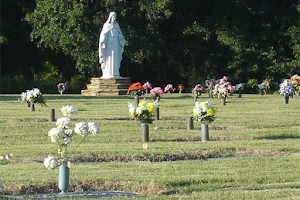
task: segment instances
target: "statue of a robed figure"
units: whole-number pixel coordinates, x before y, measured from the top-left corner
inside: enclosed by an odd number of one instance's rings
[[[100,34],[99,45],[99,63],[101,64],[102,74],[102,78],[106,79],[121,78],[119,71],[125,44],[126,45],[128,45],[128,43],[125,39],[119,25],[116,20],[117,14],[114,12],[110,12],[109,16],[107,20],[104,24],[102,30]]]

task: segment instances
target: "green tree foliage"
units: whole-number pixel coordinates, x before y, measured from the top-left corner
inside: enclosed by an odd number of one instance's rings
[[[187,90],[198,83],[202,83],[209,78],[220,78],[226,74],[232,83],[248,82],[246,90],[255,92],[255,85],[267,78],[271,80],[271,90],[274,83],[274,90],[278,90],[275,83],[294,74],[300,74],[300,22],[299,17],[300,11],[299,0],[267,0],[263,1],[253,0],[230,0],[216,1],[194,0],[183,2],[179,0],[141,0],[137,1],[125,0],[56,0],[48,1],[42,0],[36,1],[35,11],[31,12],[33,6],[24,6],[29,0],[21,0],[20,8],[26,7],[31,9],[21,10],[23,15],[27,13],[26,20],[32,25],[31,39],[44,49],[50,48],[62,58],[60,63],[51,55],[49,59],[67,79],[77,85],[91,77],[101,75],[98,59],[98,45],[99,35],[103,24],[106,20],[110,11],[114,11],[118,14],[117,18],[125,37],[130,43],[125,49],[120,71],[122,76],[129,76],[132,82],[141,81],[149,81],[155,86],[161,86],[171,83],[175,85],[182,83]],[[11,40],[8,33],[0,37],[1,44],[7,45]],[[72,63],[76,63],[76,70],[71,67]],[[21,70],[20,65],[16,63],[16,69]],[[38,68],[43,68],[41,63]]]

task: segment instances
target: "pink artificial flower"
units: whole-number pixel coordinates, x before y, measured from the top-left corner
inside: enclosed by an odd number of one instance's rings
[[[219,83],[222,84],[224,84],[226,82],[222,79],[220,79]]]
[[[232,90],[235,91],[236,91],[236,86],[232,86]]]
[[[151,83],[147,82],[145,83],[144,83],[142,87],[145,89],[149,89],[147,88],[152,89],[152,87]]]
[[[9,155],[7,155],[5,156],[6,160],[10,160],[10,159]]]
[[[150,92],[152,95],[156,94],[160,95],[164,93],[162,89],[163,88],[158,87],[154,87],[154,88],[150,90]]]
[[[220,85],[219,88],[221,89],[225,88],[225,85]]]
[[[223,79],[225,81],[229,80],[228,79],[228,77],[227,76],[223,76],[222,80]]]
[[[213,91],[214,94],[217,94],[218,92],[217,88],[216,90],[215,88]]]
[[[225,95],[228,95],[228,90],[225,89],[224,92]]]

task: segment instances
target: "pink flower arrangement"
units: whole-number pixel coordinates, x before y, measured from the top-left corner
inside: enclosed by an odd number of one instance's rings
[[[146,84],[145,82],[142,87],[145,89],[152,89],[152,87],[151,82],[150,84],[147,80]]]
[[[174,87],[173,89],[173,85],[169,84],[164,88],[164,92],[169,92],[173,91],[174,93],[175,89]]]
[[[218,96],[220,98],[225,98],[230,95],[233,94],[233,93],[236,89],[236,87],[231,85],[231,84],[232,83],[228,82],[228,78],[227,76],[223,76],[223,78],[219,80],[219,83],[215,85],[213,90],[213,94]]]
[[[158,87],[154,87],[154,88],[150,90],[151,96],[152,94],[151,98],[154,100],[158,99],[159,101],[161,96],[163,93],[164,93],[162,89],[163,88]]]
[[[203,93],[203,86],[202,88],[201,84],[197,84],[194,88],[193,91],[195,95],[200,96],[201,94],[202,91]]]
[[[207,80],[206,79],[205,84],[206,89],[207,87],[208,93],[211,93],[216,84],[220,83],[219,82],[219,80],[213,79],[209,79],[211,80]]]

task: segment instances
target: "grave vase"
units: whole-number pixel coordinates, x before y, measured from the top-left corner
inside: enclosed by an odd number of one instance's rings
[[[289,102],[289,96],[286,96],[284,99],[285,104],[288,104]]]
[[[223,97],[221,99],[221,106],[225,106],[226,104],[226,99],[227,98]]]
[[[141,124],[142,128],[142,142],[149,142],[149,126],[147,124],[143,123]]]
[[[59,168],[59,177],[58,186],[61,191],[61,193],[65,193],[69,187],[69,167],[65,165],[60,165]]]
[[[139,101],[139,96],[135,96],[135,106],[138,107]]]
[[[209,141],[209,131],[208,124],[201,124],[201,133],[202,133],[201,137],[201,141],[206,142],[204,141]]]

